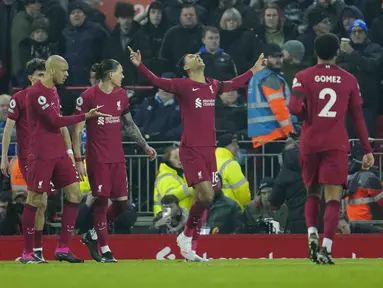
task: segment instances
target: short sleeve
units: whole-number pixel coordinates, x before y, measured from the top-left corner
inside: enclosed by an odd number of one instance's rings
[[[307,94],[305,85],[304,80],[301,74],[299,72],[293,80],[292,87],[292,95],[300,98],[305,99]]]
[[[49,107],[53,108],[53,104],[54,106],[55,104],[56,99],[53,98],[51,94],[53,93],[45,93],[45,95],[41,95],[44,93],[39,93],[36,91],[31,91],[28,95],[28,99],[31,106],[34,110],[40,114],[41,113],[45,113]]]
[[[20,115],[20,108],[21,110],[20,104],[16,93],[11,99],[11,100],[8,107],[8,118],[12,120],[17,121]]]
[[[89,107],[89,99],[85,93],[82,93],[76,100],[76,106],[75,110],[76,114],[79,114],[86,113],[90,110]]]

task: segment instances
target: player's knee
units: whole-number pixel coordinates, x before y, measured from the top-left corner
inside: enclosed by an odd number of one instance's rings
[[[93,209],[94,213],[106,213],[106,211],[108,207],[108,198],[104,196],[99,196],[95,201],[93,205]]]
[[[210,182],[205,181],[195,185],[195,189],[197,190],[198,200],[199,198],[200,202],[204,203],[209,206],[213,202],[214,196],[214,191]]]
[[[321,185],[317,184],[316,184],[312,186],[307,188],[307,192],[308,196],[315,196],[319,198],[323,197],[322,196],[322,191],[323,189]]]
[[[26,203],[27,204],[31,206],[35,207],[39,209],[46,208],[47,204],[47,199],[45,195],[44,194],[46,193],[40,193],[29,191],[27,196]]]
[[[342,192],[342,186],[338,185],[326,185],[324,191],[325,189],[325,198],[326,202],[333,201],[331,200],[340,201]]]
[[[113,201],[113,209],[116,209],[119,214],[123,213],[126,209],[128,205],[128,200],[126,199],[124,200],[119,200]]]

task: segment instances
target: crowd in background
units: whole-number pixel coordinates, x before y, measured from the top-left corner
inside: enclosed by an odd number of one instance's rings
[[[129,60],[128,46],[141,51],[143,61],[156,75],[168,78],[182,77],[179,62],[184,54],[198,52],[206,65],[205,75],[219,80],[228,80],[248,70],[271,43],[278,45],[283,53],[280,73],[290,87],[297,72],[316,63],[314,52],[314,41],[317,36],[330,32],[350,40],[348,45],[343,45],[338,58],[338,65],[353,74],[358,80],[363,100],[363,110],[370,137],[383,137],[383,99],[382,95],[383,65],[383,0],[159,0],[150,4],[146,17],[135,18],[134,4],[118,1],[114,8],[114,15],[117,23],[114,28],[107,25],[105,15],[99,10],[100,0],[0,0],[0,127],[4,127],[12,87],[25,88],[29,84],[24,71],[25,64],[33,58],[45,59],[54,54],[62,55],[69,63],[69,76],[64,87],[58,87],[64,116],[73,113],[76,99],[85,87],[95,83],[93,64],[107,58],[113,58],[121,63],[125,76],[123,84],[129,86],[127,92],[137,126],[148,141],[179,141],[181,133],[180,112],[175,96],[160,89],[135,89],[130,86],[149,86]],[[282,153],[283,164],[279,175],[262,170],[256,177],[241,174],[241,164],[256,170],[255,160],[250,164],[239,157],[241,151],[247,153],[257,152],[249,144],[238,147],[237,140],[247,140],[247,116],[246,91],[240,90],[217,95],[216,103],[216,127],[218,139],[217,158],[218,166],[226,165],[220,172],[224,185],[223,193],[217,195],[205,224],[217,233],[250,233],[273,230],[300,233],[305,231],[303,207],[306,196],[297,159],[297,146],[293,143],[288,143],[275,152]],[[147,172],[150,198],[134,193],[125,220],[111,228],[122,233],[129,233],[137,217],[136,213],[138,202],[154,213],[155,219],[150,231],[154,233],[175,233],[180,230],[193,195],[183,179],[176,148],[158,144],[159,153],[164,155],[161,165],[147,163],[138,169]],[[93,225],[85,220],[91,211],[92,196],[85,196],[82,213],[79,214],[78,229],[82,233]],[[18,234],[17,223],[22,199],[13,197],[12,209],[8,209],[11,234]],[[171,174],[180,191],[164,195],[159,179],[164,171]],[[52,199],[49,221],[55,223],[61,199]],[[341,230],[345,233],[357,231],[347,223],[348,219],[344,214]],[[4,215],[9,201],[7,195],[0,199],[0,215]],[[126,154],[138,154],[135,146],[125,146]],[[239,176],[234,180],[225,175],[225,169],[232,169],[229,174]],[[147,189],[140,183],[134,183],[131,189]],[[9,156],[15,155],[15,148],[11,146]],[[356,137],[349,126],[350,139]],[[70,86],[79,86],[79,90],[69,90]],[[379,153],[381,144],[377,142],[375,147]],[[133,167],[137,167],[137,161],[133,160]]]

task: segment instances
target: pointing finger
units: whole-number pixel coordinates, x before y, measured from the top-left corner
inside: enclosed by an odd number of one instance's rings
[[[134,52],[130,46],[128,46],[128,51],[129,49],[130,53],[134,53]]]

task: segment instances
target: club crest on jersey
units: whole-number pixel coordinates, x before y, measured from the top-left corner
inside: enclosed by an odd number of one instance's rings
[[[13,99],[12,99],[9,104],[8,112],[13,113],[14,113],[14,109],[16,106],[16,101]]]
[[[117,110],[120,111],[121,109],[121,101],[117,101]]]

